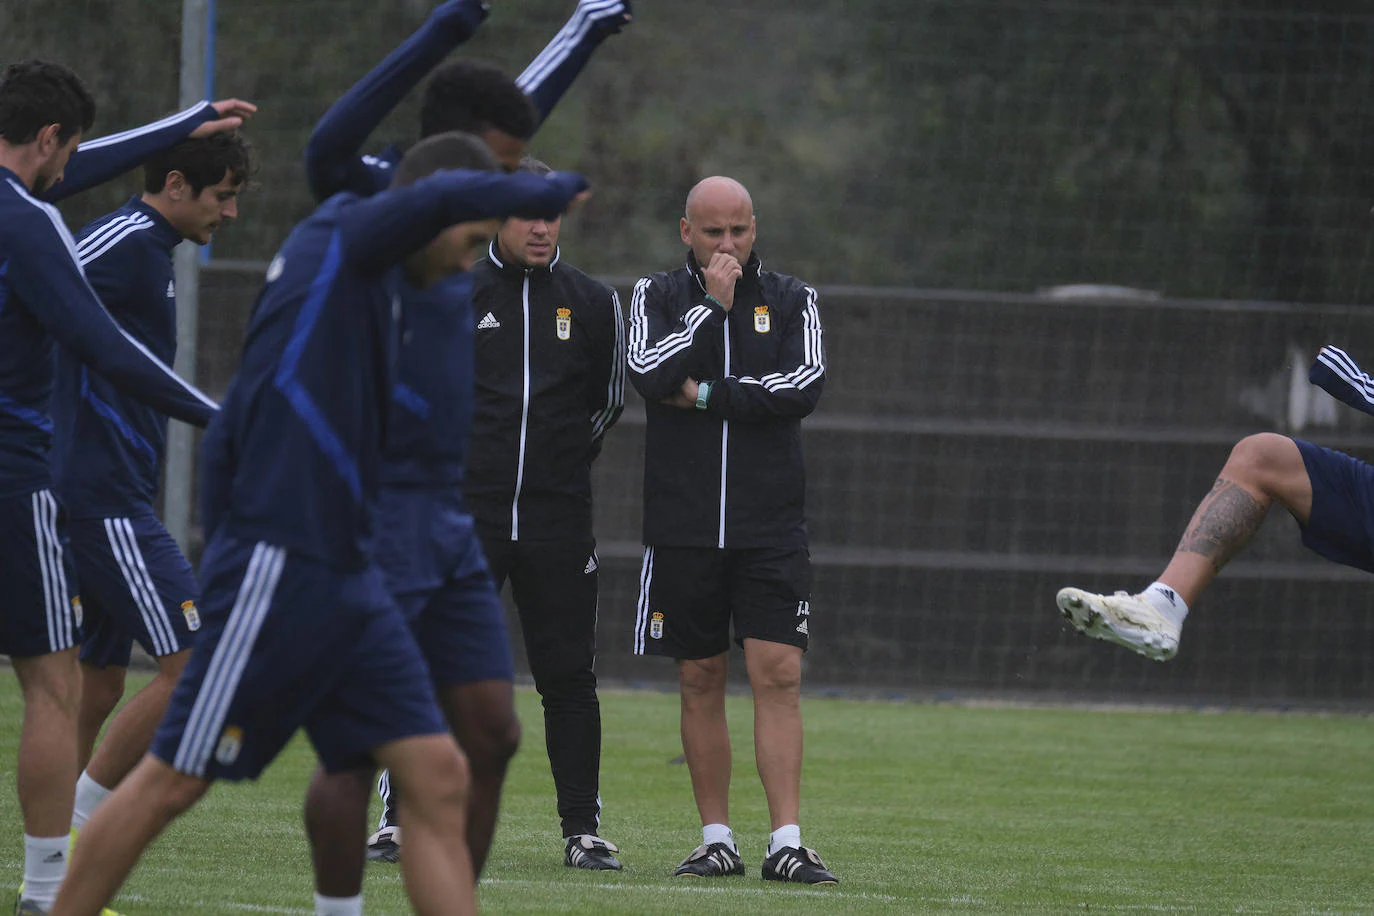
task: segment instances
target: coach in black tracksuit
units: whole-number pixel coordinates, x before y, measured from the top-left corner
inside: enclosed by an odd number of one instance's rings
[[[498,591],[509,578],[522,627],[529,665],[544,707],[547,747],[566,847],[565,864],[589,868],[619,868],[612,845],[596,840],[599,822],[600,713],[593,670],[599,566],[593,538],[590,469],[604,435],[622,414],[625,370],[625,334],[618,296],[612,289],[560,261],[557,222],[510,218],[491,244],[487,259],[474,267],[473,313],[476,320],[474,420],[464,490]]]
[[[706,876],[740,873],[744,868],[727,821],[731,754],[723,704],[732,625],[743,651],[755,702],[755,746],[773,827],[762,871],[765,878],[816,884],[837,881],[812,850],[802,847],[798,823],[802,733],[799,698],[802,655],[809,641],[810,568],[806,534],[800,420],[814,410],[824,383],[825,364],[815,290],[795,278],[765,270],[752,248],[756,232],[751,201],[742,184],[719,176],[701,181],[689,194],[680,234],[691,250],[685,267],[638,281],[631,306],[629,361],[632,381],[647,403],[644,497],[644,558],[634,644],[636,653],[668,656],[679,661],[683,742],[703,829],[703,841],[676,873]]]

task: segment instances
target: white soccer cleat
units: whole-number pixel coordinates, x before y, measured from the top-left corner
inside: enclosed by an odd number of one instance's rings
[[[1064,588],[1058,592],[1056,602],[1062,613],[1078,630],[1089,636],[1118,644],[1156,661],[1166,661],[1176,656],[1182,627],[1163,616],[1144,596],[1120,591],[1111,596],[1087,592],[1076,588]]]

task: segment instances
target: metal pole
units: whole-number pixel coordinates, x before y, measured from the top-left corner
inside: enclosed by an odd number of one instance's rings
[[[169,422],[164,493],[164,522],[169,532],[184,551],[188,551],[193,499],[194,432],[191,427],[174,420]],[[196,373],[199,306],[199,263],[196,245],[184,241],[175,252],[177,352],[173,369],[184,378],[194,382]],[[210,26],[211,0],[183,0],[179,102],[183,109],[205,98],[205,78],[209,64],[206,48]]]

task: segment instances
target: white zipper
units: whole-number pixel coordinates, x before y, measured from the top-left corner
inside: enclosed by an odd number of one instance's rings
[[[721,550],[725,548],[726,524],[726,505],[727,459],[729,420],[723,420],[722,425],[721,460],[721,473],[719,515],[718,546]],[[724,340],[724,368],[723,377],[729,377],[731,373],[731,362],[728,312],[723,326]]]
[[[519,532],[518,503],[522,487],[531,391],[530,362],[530,306],[529,301],[530,271],[526,270],[523,286],[522,297],[524,322],[523,327],[523,382],[522,405],[516,485],[512,503],[511,524],[511,541],[517,541]]]

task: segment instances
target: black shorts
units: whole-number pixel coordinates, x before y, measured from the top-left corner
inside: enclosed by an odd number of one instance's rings
[[[723,549],[667,546],[645,548],[634,638],[634,654],[666,656],[677,659],[709,658],[729,650],[730,628],[733,620],[735,642],[741,645],[746,637],[808,649],[811,581],[809,553],[805,547]]]

